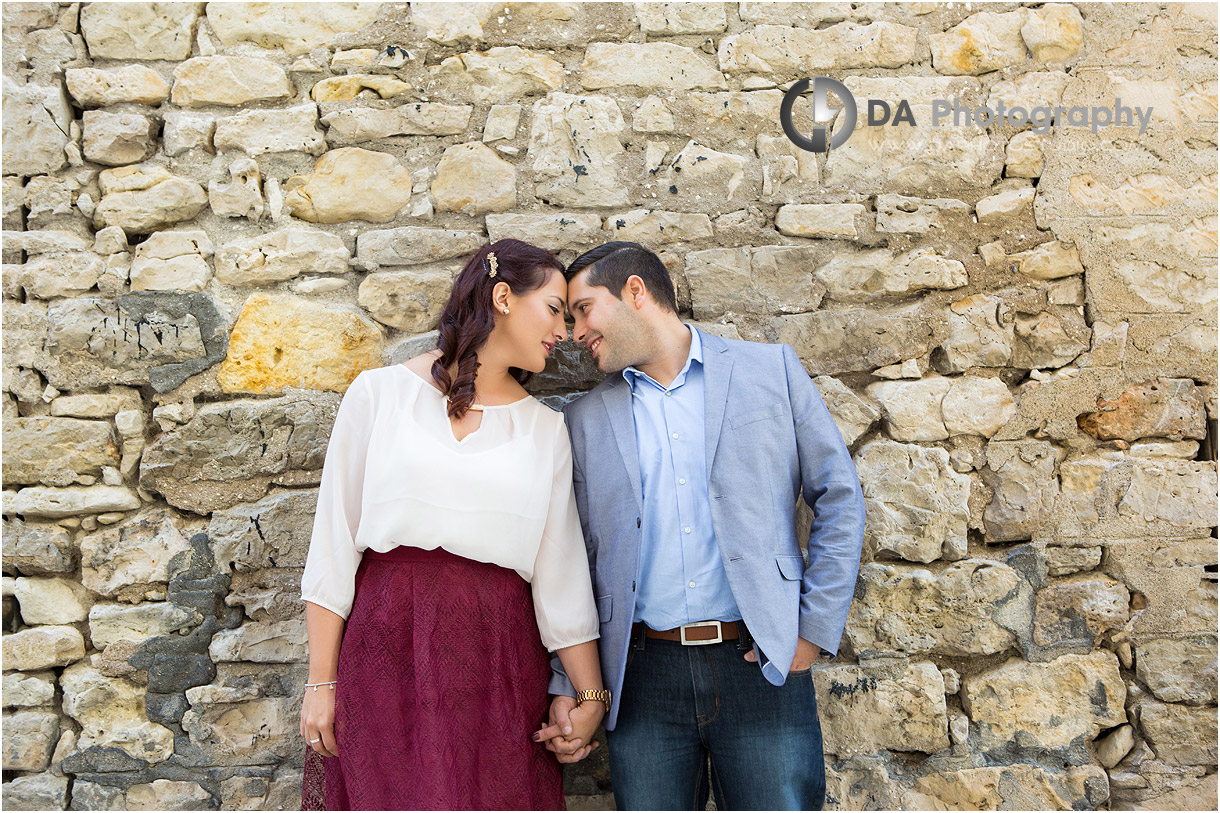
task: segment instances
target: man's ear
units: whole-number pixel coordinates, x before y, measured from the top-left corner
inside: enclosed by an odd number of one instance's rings
[[[622,292],[622,300],[631,305],[638,310],[642,307],[648,296],[648,291],[642,279],[636,275],[632,275],[627,279]]]

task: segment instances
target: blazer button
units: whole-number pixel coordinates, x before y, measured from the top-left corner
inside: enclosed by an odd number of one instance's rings
[[[641,518],[637,517],[637,528],[641,528],[642,526]]]

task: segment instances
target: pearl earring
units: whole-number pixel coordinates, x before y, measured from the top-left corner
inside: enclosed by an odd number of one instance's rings
[[[504,307],[502,312],[506,315],[510,314],[509,313],[509,309],[506,307]]]

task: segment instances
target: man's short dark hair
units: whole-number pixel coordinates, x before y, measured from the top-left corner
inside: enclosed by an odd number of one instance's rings
[[[676,314],[677,308],[675,289],[668,271],[659,257],[649,249],[637,243],[625,241],[613,241],[586,252],[573,261],[565,271],[565,278],[570,281],[583,271],[589,269],[588,284],[595,286],[605,287],[619,299],[629,277],[634,275],[640,277],[652,298],[663,308]]]

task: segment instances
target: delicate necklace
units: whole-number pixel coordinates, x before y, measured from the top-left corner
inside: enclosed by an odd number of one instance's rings
[[[468,411],[478,411],[480,412],[485,411],[483,405],[473,403],[468,407]],[[452,397],[446,396],[447,402],[452,403]]]

